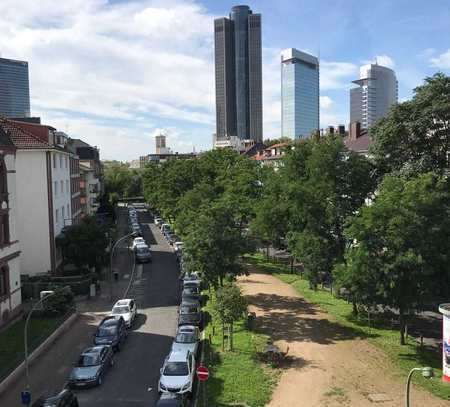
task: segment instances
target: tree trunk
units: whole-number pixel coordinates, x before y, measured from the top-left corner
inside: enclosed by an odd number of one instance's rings
[[[229,339],[230,349],[232,352],[233,348],[233,323],[232,321],[229,327],[230,328],[229,333]]]
[[[400,307],[399,311],[399,315],[400,331],[400,343],[401,345],[405,345],[406,344],[405,337],[405,331],[406,323],[404,314],[402,309]]]
[[[269,250],[270,246],[269,243],[266,247],[266,258],[268,261],[269,257]]]
[[[353,315],[356,316],[358,315],[358,310],[357,306],[356,301],[352,299]]]
[[[222,323],[222,351],[226,350],[225,349],[225,330],[224,323]]]

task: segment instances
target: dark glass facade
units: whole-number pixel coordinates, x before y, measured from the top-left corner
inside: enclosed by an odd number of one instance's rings
[[[262,66],[261,43],[261,15],[252,13],[248,6],[237,6],[232,8],[229,18],[223,18],[215,20],[215,60],[216,82],[216,128],[217,139],[223,139],[236,136],[240,139],[252,139],[256,141],[262,141]]]
[[[30,117],[30,101],[29,84],[28,63],[24,61],[10,60],[11,59],[0,58],[0,116],[9,118],[22,117]]]

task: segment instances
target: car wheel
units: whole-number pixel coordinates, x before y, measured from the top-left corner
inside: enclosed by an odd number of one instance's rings
[[[101,386],[102,382],[102,375],[99,375],[99,376],[97,380],[97,386]]]

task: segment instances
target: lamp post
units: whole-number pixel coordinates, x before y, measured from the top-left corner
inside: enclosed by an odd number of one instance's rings
[[[124,240],[130,237],[136,236],[136,235],[135,231],[131,233],[126,235],[117,240],[113,246],[112,245],[110,256],[110,274],[109,278],[110,282],[110,301],[113,301],[113,261],[114,251],[118,244]]]
[[[26,391],[30,391],[29,369],[28,356],[28,325],[32,314],[37,308],[40,305],[46,300],[51,297],[57,293],[67,288],[62,286],[62,288],[52,291],[47,294],[34,304],[32,308],[28,314],[25,322],[24,331],[24,357],[26,377]]]
[[[434,376],[434,372],[432,368],[430,367],[424,367],[420,368],[413,368],[410,372],[407,379],[406,390],[406,407],[410,407],[410,383],[414,372],[419,371],[421,372],[423,377],[429,379],[430,379]]]

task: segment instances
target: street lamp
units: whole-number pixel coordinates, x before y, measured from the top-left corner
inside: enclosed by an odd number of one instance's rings
[[[26,376],[26,391],[30,391],[29,369],[28,356],[28,325],[32,314],[43,302],[57,293],[66,289],[66,286],[59,289],[52,291],[48,291],[47,294],[34,304],[32,308],[28,314],[25,322],[24,331],[24,357]]]
[[[110,301],[113,301],[113,266],[112,268],[113,263],[113,259],[114,251],[118,244],[124,240],[130,237],[134,237],[138,235],[134,232],[131,233],[126,235],[117,240],[111,249],[110,258]]]
[[[406,390],[406,407],[410,407],[410,384],[412,376],[414,372],[419,371],[421,372],[423,377],[427,379],[432,379],[430,378],[434,377],[434,372],[432,368],[430,367],[424,367],[420,368],[413,368],[410,372],[407,379]]]

